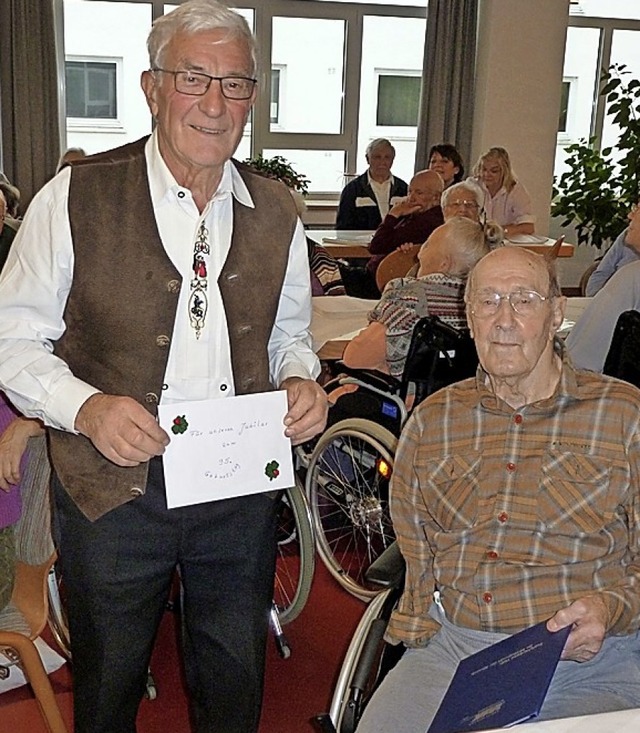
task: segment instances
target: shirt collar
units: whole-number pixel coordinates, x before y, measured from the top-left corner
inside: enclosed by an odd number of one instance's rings
[[[556,411],[562,405],[579,399],[578,386],[575,369],[562,340],[557,335],[554,339],[554,350],[561,358],[562,362],[559,382],[553,395],[547,399],[525,406],[519,410],[532,407],[537,411]],[[477,399],[476,404],[492,411],[500,412],[507,411],[511,413],[513,409],[497,397],[489,387],[489,377],[480,364],[476,374]]]
[[[151,197],[155,204],[159,204],[163,202],[172,203],[179,191],[186,190],[177,183],[159,151],[156,131],[154,131],[145,145],[145,153]],[[252,198],[245,184],[236,167],[230,160],[224,164],[222,179],[212,199],[218,198],[230,193],[241,204],[250,208],[255,208]]]
[[[373,185],[382,186],[388,185],[393,185],[394,181],[394,178],[392,174],[390,174],[389,178],[382,182],[377,182],[372,179],[368,169],[366,173],[369,185],[373,187]]]

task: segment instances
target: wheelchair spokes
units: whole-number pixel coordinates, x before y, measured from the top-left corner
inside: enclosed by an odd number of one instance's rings
[[[307,474],[307,487],[317,538],[317,546],[323,560],[332,574],[345,588],[358,597],[368,599],[380,591],[366,582],[364,574],[371,563],[394,539],[389,513],[389,486],[393,465],[393,456],[397,439],[384,428],[363,420],[345,420],[335,425],[323,435],[311,457]]]

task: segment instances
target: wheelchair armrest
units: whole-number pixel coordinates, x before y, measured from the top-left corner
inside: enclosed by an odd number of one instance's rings
[[[404,581],[405,565],[404,559],[399,549],[397,542],[393,542],[378,558],[371,563],[365,574],[368,581],[386,588],[397,588],[401,586]]]
[[[401,384],[400,380],[390,375],[377,370],[367,369],[358,369],[347,366],[341,361],[336,362],[336,368],[341,375],[347,375],[387,392],[397,392]]]

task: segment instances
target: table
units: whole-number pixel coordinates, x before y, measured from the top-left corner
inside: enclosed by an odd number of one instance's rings
[[[374,230],[318,230],[308,229],[305,234],[316,243],[324,247],[335,258],[367,259],[372,255],[367,248],[374,233]],[[519,246],[539,254],[544,254],[554,244],[555,240],[550,238],[536,235],[514,235],[512,239],[504,241],[506,245]],[[575,245],[568,243],[562,243],[558,256],[562,258],[573,257]]]
[[[505,240],[505,245],[524,247],[529,250],[538,254],[543,254],[557,241],[551,238],[534,235],[514,235],[511,239]],[[558,255],[560,258],[573,257],[575,246],[569,243],[563,242],[560,248]]]
[[[375,230],[316,230],[310,229],[305,231],[306,235],[317,244],[325,248],[331,256],[338,258],[361,259],[366,259],[370,258],[371,254],[367,249]]]
[[[321,360],[329,361],[341,359],[345,348],[351,339],[369,324],[367,315],[373,308],[377,301],[357,298],[346,296],[318,296],[312,298],[312,311],[311,330],[313,341],[313,349]],[[567,298],[565,319],[557,334],[562,338],[566,337],[577,320],[592,299],[584,297]]]
[[[348,343],[357,333],[368,325],[367,315],[375,305],[377,301],[357,298],[346,296],[318,296],[312,298],[312,309],[311,332],[313,340],[313,348],[321,360],[335,360],[340,359]]]

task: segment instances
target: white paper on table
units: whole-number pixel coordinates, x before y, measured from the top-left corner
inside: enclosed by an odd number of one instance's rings
[[[287,488],[294,484],[292,455],[290,439],[284,435],[284,418],[288,409],[285,390],[220,399],[159,405],[159,423],[169,434],[171,441],[163,456],[167,506],[173,508],[233,497]]]

